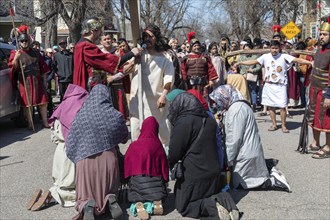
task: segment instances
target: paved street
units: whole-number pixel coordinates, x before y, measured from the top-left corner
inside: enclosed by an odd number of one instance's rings
[[[310,155],[303,155],[296,152],[299,135],[303,109],[289,110],[294,117],[288,121],[289,134],[283,134],[280,129],[273,132],[266,131],[270,125],[269,116],[263,117],[256,117],[258,124],[264,148],[265,158],[275,158],[279,160],[278,168],[283,171],[292,188],[292,193],[273,191],[249,191],[236,190],[231,192],[240,211],[244,213],[242,219],[330,219],[330,159],[318,160],[312,159]],[[52,185],[51,169],[55,145],[50,142],[50,130],[42,129],[39,121],[36,125],[38,131],[34,133],[26,129],[17,129],[10,120],[0,121],[0,147],[1,151],[0,160],[0,197],[1,210],[0,219],[71,219],[77,212],[72,208],[65,208],[55,205],[43,210],[35,212],[28,211],[24,208],[33,191],[38,188],[47,189]],[[165,215],[160,217],[151,216],[151,219],[184,219],[174,209],[173,190],[165,204]],[[131,216],[127,211],[123,219],[138,219]],[[173,189],[173,182],[170,182],[169,188]],[[124,145],[121,150],[126,150]],[[279,115],[277,117],[279,125]],[[322,139],[324,144],[324,135]]]

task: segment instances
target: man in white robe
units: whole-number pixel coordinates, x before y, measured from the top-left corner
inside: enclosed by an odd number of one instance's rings
[[[161,140],[164,145],[168,145],[170,133],[170,126],[166,118],[168,114],[168,105],[166,102],[166,94],[170,91],[174,73],[174,67],[169,55],[165,53],[166,43],[162,40],[162,36],[158,27],[154,25],[150,25],[144,30],[143,37],[143,42],[147,45],[147,49],[141,54],[140,62],[136,65],[135,70],[132,76],[131,86],[130,103],[131,137],[133,141],[137,139],[140,133],[140,127],[144,119],[150,116],[154,116],[157,120],[159,124],[159,135]]]

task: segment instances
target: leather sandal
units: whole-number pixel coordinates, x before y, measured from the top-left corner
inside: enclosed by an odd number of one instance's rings
[[[314,146],[311,144],[310,144],[307,149],[308,152],[315,152],[321,149],[321,146]]]
[[[324,150],[326,149],[322,148],[311,156],[313,157],[311,158],[317,159],[321,159],[330,158],[330,151]]]
[[[43,190],[39,189],[37,190],[33,193],[31,198],[28,203],[26,207],[28,209],[26,210],[31,210],[32,206],[37,202],[42,193],[42,191]]]
[[[158,201],[154,201],[153,204],[154,205],[153,210],[153,214],[156,215],[163,215],[163,210],[162,201],[160,200]]]
[[[44,191],[36,203],[31,207],[31,211],[37,211],[44,207],[48,206],[51,202],[52,198],[51,194],[49,190],[45,190],[47,191]]]
[[[110,195],[108,199],[109,205],[108,203],[109,209],[109,210],[113,219],[120,219],[120,218],[122,215],[122,210],[118,203],[115,195]]]
[[[138,217],[142,220],[147,220],[149,219],[149,215],[145,209],[144,208],[144,204],[141,202],[137,202],[136,204],[136,208]]]
[[[278,128],[276,126],[272,126],[267,130],[270,131],[276,131]]]

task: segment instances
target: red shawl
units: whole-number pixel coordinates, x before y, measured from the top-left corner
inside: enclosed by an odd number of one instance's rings
[[[130,144],[125,155],[124,166],[124,175],[126,179],[131,176],[140,175],[146,175],[153,176],[162,177],[166,182],[169,181],[169,171],[167,159],[164,149],[160,140],[158,136],[159,125],[155,118],[152,116],[145,119],[142,125],[141,132],[138,139]]]

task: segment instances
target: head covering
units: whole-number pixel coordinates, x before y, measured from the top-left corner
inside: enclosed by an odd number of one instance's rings
[[[26,40],[29,41],[29,37],[28,34],[20,34],[18,38],[18,41]]]
[[[328,21],[323,22],[321,26],[320,31],[326,31],[330,32],[330,17],[328,17]]]
[[[169,107],[169,114],[167,117],[173,126],[174,125],[177,119],[182,116],[189,115],[194,115],[202,117],[208,117],[208,115],[204,107],[198,99],[193,95],[189,93],[185,92],[176,96],[176,97],[171,103]]]
[[[71,84],[69,84],[65,93],[63,99],[61,103],[56,109],[53,113],[51,117],[49,118],[48,122],[50,126],[53,126],[55,119],[57,119],[60,121],[63,135],[64,137],[64,141],[66,141],[73,121],[77,113],[78,113],[88,96],[88,92],[83,88],[77,85]],[[52,50],[51,48],[47,48],[46,51],[49,49]]]
[[[67,44],[67,41],[66,40],[62,40],[58,43],[59,45],[63,44]]]
[[[27,32],[28,28],[28,26],[24,25],[22,25],[18,27],[18,31],[20,32],[24,32],[22,31]]]
[[[53,48],[54,51],[58,51],[59,49],[60,48],[56,45],[54,45]]]
[[[275,25],[272,27],[273,31],[273,38],[277,37],[281,37],[280,33],[281,27],[280,25]]]
[[[103,29],[101,28],[103,28],[103,24],[100,20],[100,19],[96,17],[92,17],[92,18],[87,19],[83,21],[82,25],[82,29],[81,34],[84,35],[88,34],[89,33],[93,30]]]
[[[222,109],[228,110],[231,105],[235,102],[240,100],[244,100],[244,98],[240,92],[237,89],[230,85],[222,85],[217,88],[209,95],[211,99],[215,101],[219,107],[220,109],[218,110],[224,110]]]
[[[248,89],[247,81],[244,77],[243,75],[239,74],[229,74],[227,77],[227,84],[231,85],[239,91],[243,96],[245,100],[249,102],[250,101],[250,97]]]
[[[240,44],[241,45],[245,45],[249,43],[245,41],[241,41]]]
[[[195,96],[201,103],[208,112],[209,109],[208,105],[207,103],[203,96],[201,95],[199,91],[194,89],[191,89],[187,91],[189,93]]]
[[[126,152],[124,162],[124,174],[125,178],[136,175],[148,175],[154,177],[162,177],[165,181],[169,181],[169,171],[167,159],[164,149],[158,135],[159,125],[156,119],[152,115],[143,121],[141,130],[138,139],[130,144]]]
[[[66,144],[67,148],[67,155],[69,159],[75,163],[86,158],[113,148],[123,141],[125,141],[128,135],[128,130],[125,124],[125,121],[121,113],[114,108],[110,96],[107,86],[99,84],[94,86],[89,96],[76,116],[72,124]]]
[[[176,98],[176,96],[186,91],[184,90],[179,89],[175,89],[173,90],[169,93],[166,95],[167,100],[171,102],[172,101]]]
[[[47,53],[52,53],[53,51],[53,49],[52,48],[48,48],[44,51]]]
[[[195,45],[197,43],[201,44],[200,43],[200,41],[196,38],[194,38],[190,40],[190,51],[192,49],[193,45]]]

